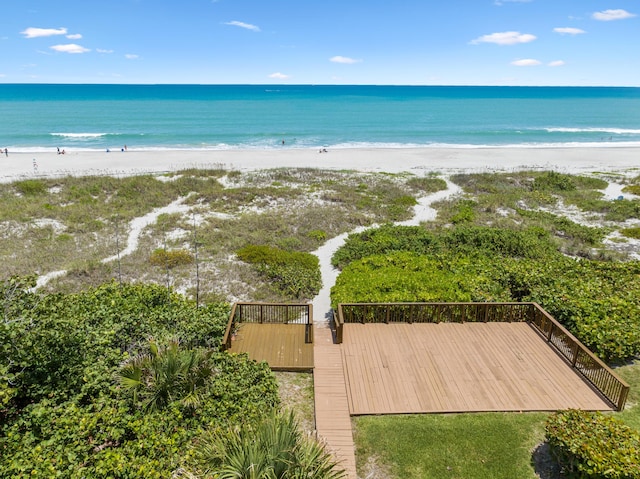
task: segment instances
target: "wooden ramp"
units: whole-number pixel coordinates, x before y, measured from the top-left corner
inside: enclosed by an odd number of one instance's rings
[[[249,357],[257,361],[266,361],[273,370],[312,370],[314,365],[314,357],[313,344],[305,343],[305,331],[306,325],[302,324],[261,323],[240,323],[237,332],[231,342],[230,353],[248,353]]]
[[[519,323],[361,324],[345,324],[342,348],[350,413],[354,415],[375,414],[475,412],[488,411],[551,411],[569,408],[588,410],[612,410],[611,406],[581,378],[543,339],[528,323]]]
[[[343,360],[340,346],[333,343],[332,333],[327,324],[315,324],[314,328],[315,356],[314,381],[315,413],[317,435],[319,440],[326,444],[328,450],[332,452],[350,479],[357,479],[356,467],[352,429],[343,364]]]

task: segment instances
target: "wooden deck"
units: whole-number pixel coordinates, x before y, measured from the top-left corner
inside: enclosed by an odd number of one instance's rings
[[[315,410],[316,427],[318,439],[327,445],[328,450],[332,452],[342,468],[346,471],[349,479],[356,479],[356,465],[351,422],[341,349],[340,345],[334,344],[331,331],[325,323],[319,323],[314,326],[315,351],[314,386]]]
[[[468,412],[495,411],[550,411],[568,408],[591,410],[612,410],[611,406],[567,365],[528,323],[474,323],[408,324],[392,323],[388,324],[345,324],[342,350],[350,413],[354,415],[375,414]]]
[[[271,323],[267,324],[251,323],[240,323],[237,332],[231,343],[230,353],[248,353],[249,357],[257,361],[266,361],[273,370],[311,370],[314,366],[314,357],[313,344],[305,343],[305,324],[285,324]]]

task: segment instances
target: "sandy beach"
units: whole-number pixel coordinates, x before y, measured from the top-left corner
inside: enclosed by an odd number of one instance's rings
[[[222,168],[243,171],[283,167],[287,168],[302,167],[394,172],[409,171],[419,175],[434,171],[446,174],[464,171],[473,172],[505,171],[527,169],[551,169],[564,172],[617,171],[640,167],[640,148],[619,147],[593,147],[537,148],[454,148],[334,149],[321,153],[315,149],[187,150],[137,150],[103,152],[93,151],[69,151],[65,154],[49,153],[13,153],[1,158],[0,182],[7,182],[26,178],[63,176],[104,175],[126,176],[132,174],[169,172],[187,168]]]

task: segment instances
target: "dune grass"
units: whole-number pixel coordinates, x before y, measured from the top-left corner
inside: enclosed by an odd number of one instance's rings
[[[2,278],[15,275],[42,274],[65,269],[70,273],[49,283],[46,290],[72,292],[115,279],[126,281],[149,281],[168,285],[188,294],[193,293],[195,282],[195,266],[187,263],[174,267],[167,275],[167,268],[153,264],[151,253],[159,249],[187,252],[194,256],[194,224],[197,225],[198,257],[201,275],[200,292],[211,297],[248,300],[279,301],[290,299],[232,259],[236,250],[250,244],[263,244],[291,251],[309,252],[316,249],[328,239],[359,226],[408,219],[416,200],[427,188],[440,188],[437,178],[418,179],[411,174],[391,175],[386,174],[284,168],[251,172],[191,169],[160,176],[144,175],[121,178],[99,176],[28,180],[0,185],[0,254],[4,259]],[[102,259],[114,255],[126,245],[130,221],[178,199],[182,197],[190,212],[161,215],[156,223],[144,228],[137,252],[107,265],[100,264]]]

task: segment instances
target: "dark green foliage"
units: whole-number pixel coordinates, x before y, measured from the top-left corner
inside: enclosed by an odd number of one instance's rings
[[[35,305],[30,311],[22,311],[23,318],[9,318],[10,325],[2,329],[3,356],[10,359],[14,370],[19,373],[20,395],[25,402],[56,394],[67,395],[80,393],[84,390],[96,386],[85,377],[85,371],[98,362],[109,368],[115,367],[123,358],[122,354],[153,337],[159,340],[178,337],[185,343],[217,348],[226,324],[228,305],[213,305],[196,309],[195,305],[157,285],[122,285],[110,283],[83,293],[66,295],[54,294],[44,296],[34,295],[32,301]],[[112,379],[99,376],[91,379],[102,383]]]
[[[616,418],[602,414],[575,410],[569,410],[551,415],[546,424],[546,436],[552,452],[566,473],[567,477],[582,479],[640,479],[640,433],[632,429]]]
[[[593,351],[605,360],[622,360],[640,354],[640,324],[637,320],[640,314],[640,262],[617,263],[582,260],[578,261],[560,256],[552,260],[540,261],[535,260],[503,262],[501,275],[504,286],[510,290],[514,300],[534,301],[540,304]]]
[[[576,186],[571,175],[563,174],[552,171],[548,171],[535,178],[532,187],[533,190],[551,191],[571,191],[576,189]]]
[[[353,261],[373,255],[389,253],[395,251],[409,251],[419,254],[436,251],[440,248],[440,244],[435,235],[423,228],[415,226],[402,226],[384,225],[378,228],[369,229],[357,234],[350,234],[345,243],[332,257],[332,264],[341,269]]]
[[[496,255],[500,257],[525,258],[540,258],[557,254],[555,247],[544,230],[537,228],[530,228],[522,230],[495,228],[480,226],[461,226],[456,228],[447,229],[440,232],[440,239],[447,247],[450,252],[456,253]]]
[[[503,299],[505,292],[497,282],[493,281],[484,274],[482,263],[464,258],[457,258],[450,256],[427,256],[404,251],[398,251],[380,255],[370,256],[351,263],[344,268],[331,292],[333,304],[356,302],[455,302],[499,300]]]
[[[451,216],[451,222],[454,224],[466,223],[470,223],[474,221],[475,217],[475,213],[474,209],[477,205],[476,201],[468,200],[460,200],[456,205],[456,209],[455,213]]]
[[[278,406],[277,385],[267,365],[254,363],[244,355],[232,355],[217,351],[229,313],[228,305],[222,304],[198,308],[191,302],[158,286],[107,284],[80,294],[39,294],[26,291],[31,281],[16,279],[2,284],[4,320],[0,324],[0,458],[0,478],[40,477],[114,477],[133,478],[168,477],[186,463],[192,443],[206,429],[257,420]],[[153,360],[140,362],[140,388],[125,389],[118,384],[118,371],[142,358],[146,352]],[[137,390],[136,400],[132,401],[131,390]]]
[[[277,285],[282,292],[295,299],[306,299],[314,297],[318,292],[322,285],[318,258],[309,253],[290,251],[263,245],[249,245],[237,251],[238,258],[248,263],[255,265],[259,272]]]
[[[556,254],[555,248],[545,231],[539,228],[530,228],[522,231],[479,226],[463,225],[448,229],[430,231],[421,227],[385,225],[381,227],[350,235],[345,243],[332,257],[332,264],[340,269],[352,261],[376,254],[386,254],[393,251],[408,251],[419,254],[435,254],[444,252],[474,254],[478,252],[510,257],[540,257]]]
[[[148,349],[126,360],[121,366],[118,373],[120,386],[123,390],[132,393],[134,405],[140,404],[143,409],[160,410],[171,404],[175,404],[187,409],[195,409],[204,401],[208,392],[208,386],[215,373],[215,364],[212,359],[213,350],[201,348],[189,349],[180,346],[179,341],[173,340],[164,345],[159,346],[155,341],[150,340]]]

